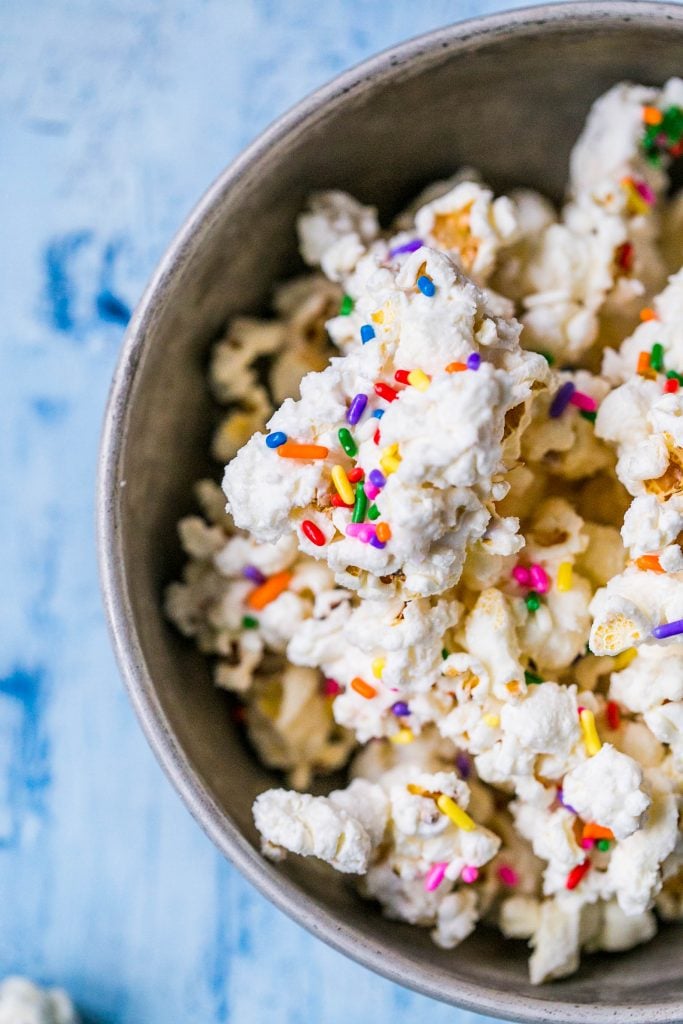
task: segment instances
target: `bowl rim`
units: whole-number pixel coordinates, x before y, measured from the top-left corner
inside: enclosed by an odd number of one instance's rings
[[[211,183],[168,245],[131,318],[123,340],[106,407],[101,434],[96,491],[96,530],[101,591],[113,649],[134,710],[155,756],[194,818],[218,849],[275,906],[331,947],[393,982],[440,1001],[472,1011],[524,1022],[568,1024],[596,1024],[679,1024],[683,1018],[683,1003],[654,1003],[638,1007],[619,1003],[598,1006],[550,999],[516,994],[484,984],[453,979],[449,989],[438,974],[425,974],[407,955],[393,954],[390,958],[357,927],[340,922],[285,876],[278,874],[223,812],[190,763],[164,713],[144,661],[128,597],[121,545],[120,461],[126,441],[130,403],[147,333],[175,278],[191,259],[203,227],[224,195],[278,142],[308,129],[322,110],[335,105],[349,94],[360,94],[372,83],[390,78],[407,63],[477,46],[497,36],[509,37],[541,31],[548,23],[592,26],[603,22],[683,23],[683,4],[653,0],[574,0],[511,9],[457,22],[394,45],[348,69],[308,95],[269,124]]]

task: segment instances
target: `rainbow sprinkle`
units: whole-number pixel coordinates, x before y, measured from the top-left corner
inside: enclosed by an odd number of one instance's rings
[[[475,831],[476,825],[472,818],[449,796],[445,794],[439,794],[435,801],[438,808],[443,814],[447,816],[452,823],[464,831]]]
[[[650,366],[657,372],[662,372],[664,368],[664,349],[661,343],[654,343],[650,353]]]
[[[597,411],[597,405],[596,400],[589,395],[575,390],[570,397],[569,402],[583,411],[592,413]]]
[[[498,867],[497,875],[501,883],[511,888],[519,884],[519,874],[509,865],[503,864]]]
[[[479,871],[477,867],[472,865],[465,865],[462,869],[460,877],[465,884],[471,884],[477,881],[479,875]]]
[[[249,564],[242,569],[242,576],[259,585],[265,582],[266,577],[256,566]]]
[[[655,627],[652,631],[652,635],[654,638],[659,640],[682,634],[683,632],[683,619],[679,619],[667,623],[663,623]]]
[[[375,338],[376,334],[373,326],[369,324],[363,324],[360,329],[360,335],[362,343],[365,344]]]
[[[413,369],[408,375],[407,382],[417,390],[423,392],[429,388],[431,381],[430,377],[420,369]]]
[[[568,890],[572,890],[577,887],[590,868],[591,864],[590,860],[586,859],[583,863],[574,867],[569,873],[565,882],[565,886]]]
[[[473,371],[477,371],[481,364],[481,357],[479,353],[473,351],[467,358],[467,368]]]
[[[540,594],[546,593],[549,589],[550,585],[550,580],[544,568],[539,563],[534,563],[529,568],[529,575],[532,587]]]
[[[431,892],[438,888],[444,878],[446,869],[448,865],[447,862],[439,862],[432,865],[425,877],[424,882],[424,887],[426,891]]]
[[[376,688],[366,682],[366,681],[359,677],[354,677],[351,681],[350,686],[353,690],[366,699],[373,699],[377,694]]]
[[[563,592],[567,592],[571,590],[573,585],[573,570],[572,563],[566,561],[561,563],[558,569],[556,583],[558,591]]]
[[[365,394],[357,394],[353,398],[347,411],[346,418],[348,423],[353,426],[357,424],[364,412],[368,402],[368,396]]]
[[[593,756],[601,750],[602,744],[598,734],[593,711],[584,707],[579,709],[579,717],[583,738],[584,746],[589,757]]]
[[[267,435],[265,442],[269,448],[274,449],[279,447],[287,442],[287,435],[283,432],[277,431]]]
[[[374,658],[371,664],[371,670],[373,675],[377,678],[381,678],[386,664],[386,658],[382,657]]]
[[[571,381],[567,381],[559,388],[552,401],[549,410],[549,416],[552,418],[558,418],[563,414],[569,403],[575,390],[575,386]]]
[[[389,250],[389,258],[394,258],[395,256],[416,251],[424,245],[423,241],[418,238],[405,243],[404,243]]]
[[[428,297],[433,297],[437,288],[432,280],[426,275],[420,275],[417,280],[416,284],[421,293]]]
[[[352,458],[357,454],[357,445],[350,432],[347,428],[343,427],[338,430],[338,437],[341,445],[345,453]]]
[[[354,302],[351,296],[346,293],[342,298],[338,315],[342,316],[346,316],[350,315],[354,307]]]
[[[541,602],[539,595],[535,591],[531,591],[525,598],[525,603],[529,612],[534,613],[539,609]]]
[[[331,475],[332,481],[340,497],[344,503],[349,505],[354,503],[354,492],[344,467],[340,465],[335,465],[331,471]]]
[[[391,709],[392,713],[398,717],[406,717],[410,715],[410,710],[409,705],[405,702],[401,701],[397,701],[392,705]]]
[[[317,524],[310,520],[304,520],[301,525],[301,530],[305,537],[317,546],[322,546],[326,543],[326,539],[324,533]]]

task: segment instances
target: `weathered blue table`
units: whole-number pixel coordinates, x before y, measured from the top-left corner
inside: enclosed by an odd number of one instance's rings
[[[460,1022],[474,1018],[393,986],[323,946],[265,902],[212,848],[160,772],[133,717],[111,653],[99,598],[93,534],[93,492],[101,415],[128,312],[167,242],[201,192],[228,161],[281,111],[343,68],[394,42],[464,16],[512,5],[486,0],[289,0],[5,0],[0,5],[0,131],[3,167],[0,215],[4,256],[0,285],[4,328],[0,354],[0,560],[3,581],[0,638],[0,977],[16,971],[69,988],[87,1020],[106,1024],[300,1024]]]

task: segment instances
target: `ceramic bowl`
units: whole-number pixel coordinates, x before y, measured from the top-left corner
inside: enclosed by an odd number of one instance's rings
[[[551,5],[506,13],[454,25],[387,51],[333,80],[275,123],[214,182],[171,244],[132,319],[114,380],[103,434],[99,488],[99,538],[104,595],[117,655],[133,704],[156,755],[191,810],[218,848],[275,904],[330,945],[395,981],[438,999],[485,1013],[525,1021],[605,1022],[662,1024],[683,1019],[681,975],[683,928],[665,927],[651,944],[620,955],[587,957],[576,976],[538,989],[527,981],[527,949],[483,927],[453,952],[437,949],[425,930],[386,920],[325,865],[293,858],[277,866],[261,858],[250,811],[255,794],[278,781],[259,765],[230,720],[226,695],[212,687],[208,663],[165,620],[162,608],[163,587],[178,574],[181,562],[175,523],[192,508],[192,485],[200,475],[217,470],[206,458],[214,417],[204,377],[210,344],[233,314],[265,310],[273,284],[302,270],[296,247],[295,219],[311,189],[339,187],[378,207],[385,222],[425,184],[470,163],[499,191],[523,183],[560,199],[565,184],[569,152],[592,101],[621,78],[655,84],[683,70],[683,7],[666,4],[606,2]]]

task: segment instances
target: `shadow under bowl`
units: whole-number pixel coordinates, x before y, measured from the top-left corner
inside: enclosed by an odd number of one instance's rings
[[[528,983],[525,948],[483,928],[453,952],[437,949],[424,930],[385,920],[324,865],[292,858],[277,866],[261,858],[250,809],[255,796],[277,780],[256,762],[230,719],[226,697],[212,686],[208,663],[166,623],[162,608],[163,588],[181,569],[176,520],[192,509],[192,485],[202,475],[216,472],[207,459],[213,414],[205,385],[210,343],[233,314],[265,312],[273,284],[303,269],[296,251],[295,219],[312,189],[341,188],[378,207],[385,222],[425,184],[466,164],[475,165],[498,191],[525,184],[560,199],[565,184],[570,150],[594,98],[620,79],[656,84],[683,70],[683,8],[672,4],[606,2],[561,4],[510,12],[456,25],[391,49],[341,76],[278,120],[214,183],[172,243],[131,321],[113,384],[102,440],[98,528],[104,596],[117,655],[134,706],[154,751],[190,809],[220,850],[275,904],[330,945],[395,981],[441,1000],[482,1012],[520,1020],[634,1024],[669,1024],[683,1019],[681,976],[683,928],[666,926],[652,943],[622,955],[587,957],[578,975],[538,990]]]

